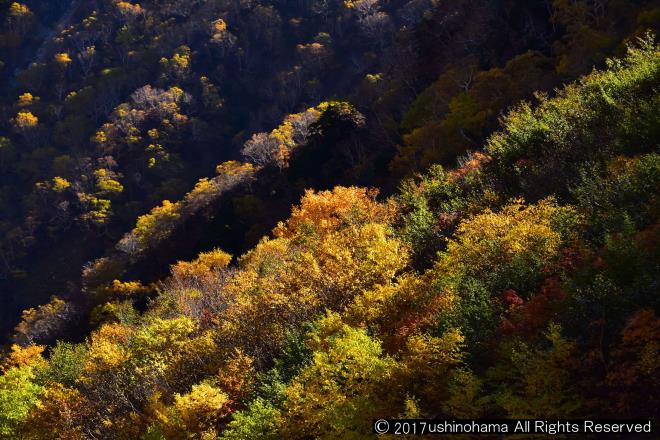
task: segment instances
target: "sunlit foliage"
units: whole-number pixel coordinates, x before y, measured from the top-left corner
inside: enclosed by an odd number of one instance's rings
[[[660,252],[658,130],[659,51],[650,34],[630,45],[626,55],[551,94],[537,93],[534,102],[521,102],[500,119],[501,129],[490,136],[502,108],[585,72],[620,40],[612,17],[630,25],[652,22],[656,10],[627,12],[616,2],[553,1],[547,7],[557,36],[545,50],[520,52],[498,67],[466,56],[453,66],[413,77],[417,34],[442,27],[445,43],[477,44],[492,26],[485,18],[498,5],[409,2],[402,6],[369,0],[299,3],[288,15],[280,4],[167,1],[113,1],[58,34],[47,57],[15,78],[21,85],[6,106],[8,138],[0,138],[0,168],[30,186],[24,221],[0,223],[9,245],[0,247],[3,267],[42,230],[78,239],[82,230],[102,243],[84,268],[80,285],[72,282],[46,305],[26,309],[0,361],[0,437],[35,439],[360,439],[372,436],[372,419],[394,417],[515,417],[519,418],[652,417],[657,409],[660,330],[657,289]],[[346,33],[359,48],[350,54],[354,78],[364,79],[355,103],[321,100],[334,89],[317,79],[341,61],[333,49]],[[349,176],[374,180],[388,165],[393,172],[408,175],[395,194],[340,183]],[[34,14],[22,3],[10,3],[7,25],[23,37]],[[248,123],[237,98],[249,90],[270,100]],[[206,150],[235,144],[249,163],[226,160],[204,177],[220,160]],[[347,165],[351,169],[318,190],[304,188],[320,173]],[[252,247],[243,251],[244,239],[224,240],[241,228],[257,231]],[[251,219],[260,208],[271,232],[264,236]],[[0,208],[17,199],[2,180]],[[276,218],[280,200],[295,201],[288,215]],[[55,280],[70,262],[60,262],[47,274]],[[378,56],[395,57],[398,62],[380,66]],[[313,39],[297,42],[309,29],[315,23]],[[321,170],[303,168],[322,157]],[[4,48],[28,44],[1,40]],[[239,212],[240,223],[222,215]]]

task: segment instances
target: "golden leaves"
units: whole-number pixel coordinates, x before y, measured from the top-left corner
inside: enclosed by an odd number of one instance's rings
[[[24,132],[37,126],[39,121],[38,117],[26,110],[21,110],[16,116],[13,120],[13,124],[17,131]]]

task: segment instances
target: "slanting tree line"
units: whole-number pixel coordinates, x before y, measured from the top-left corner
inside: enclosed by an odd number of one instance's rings
[[[460,156],[455,166],[437,164],[403,179],[391,196],[380,196],[378,190],[352,186],[306,191],[284,219],[247,252],[235,257],[218,248],[203,249],[195,258],[174,263],[167,276],[152,284],[123,277],[89,284],[87,294],[93,297],[90,334],[80,344],[63,341],[44,346],[39,335],[65,319],[71,305],[60,299],[26,312],[0,365],[0,436],[7,438],[60,438],[165,439],[180,438],[249,439],[368,438],[372,419],[384,417],[514,417],[519,418],[654,417],[658,414],[660,323],[658,314],[660,143],[660,49],[651,33],[629,44],[626,54],[572,83],[510,109],[480,147]],[[218,175],[258,175],[258,166],[285,175],[316,146],[289,148],[301,119],[311,118],[310,138],[341,139],[333,130],[349,122],[360,131],[366,118],[347,103],[332,102],[287,118],[279,128],[250,137],[242,147],[247,156],[264,161],[247,167],[234,162],[220,167]],[[179,202],[166,202],[140,218],[129,236],[136,241],[135,255],[151,240],[168,240],[167,227],[194,204],[195,194],[213,183],[207,178]],[[97,281],[113,273],[115,259],[129,251],[121,247],[94,268]]]
[[[590,71],[593,66],[603,67],[607,56],[624,54],[625,44],[658,25],[658,10],[653,1],[522,1],[500,2],[479,1],[439,2],[434,0],[262,2],[222,0],[137,2],[112,0],[40,2],[0,2],[0,42],[6,91],[0,105],[0,284],[6,304],[5,335],[15,323],[19,310],[43,303],[53,294],[79,301],[84,286],[79,277],[83,264],[114,252],[115,244],[144,216],[167,200],[181,200],[204,176],[216,188],[215,165],[238,159],[288,175],[268,178],[290,182],[287,196],[271,203],[266,194],[242,194],[235,204],[243,217],[241,228],[232,227],[225,235],[235,237],[231,251],[243,253],[282,216],[285,209],[309,188],[330,188],[337,184],[381,187],[390,195],[401,178],[425,170],[434,163],[449,165],[465,152],[478,149],[498,124],[499,114],[521,99],[531,99],[534,91],[549,91]],[[364,119],[342,121],[341,110],[317,122],[324,102],[349,102]],[[309,152],[299,151],[296,163],[289,163],[295,146],[308,144],[310,136],[315,139]],[[258,213],[254,206],[269,205],[278,218]],[[315,122],[325,137],[309,131]]]

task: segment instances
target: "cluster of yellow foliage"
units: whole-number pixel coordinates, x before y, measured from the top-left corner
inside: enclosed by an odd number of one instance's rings
[[[28,6],[24,4],[17,2],[12,2],[9,8],[9,15],[12,17],[17,17],[15,18],[26,16],[31,14],[31,12]]]
[[[363,189],[338,187],[333,190],[316,193],[310,191],[303,197],[300,207],[294,209],[291,219],[275,228],[275,239],[265,239],[239,260],[240,271],[226,282],[226,294],[233,298],[232,304],[226,311],[227,319],[223,321],[223,332],[242,341],[241,346],[252,346],[259,341],[265,351],[264,355],[276,349],[285,337],[287,329],[301,324],[326,308],[339,309],[362,290],[376,284],[386,282],[406,265],[407,249],[395,238],[388,222],[391,217],[391,210],[375,201],[375,193]]]
[[[216,198],[224,191],[253,177],[254,169],[251,164],[244,164],[234,161],[229,161],[218,165],[216,169],[218,176],[211,179],[205,178],[200,179],[192,190],[182,200],[175,202],[164,200],[160,206],[156,206],[148,213],[138,217],[135,228],[122,239],[118,245],[120,249],[130,254],[138,253],[156,245],[171,234],[181,220],[207,205]],[[104,191],[110,194],[120,192],[123,188],[119,183],[109,178],[109,174],[98,169],[97,177],[100,181],[96,184]]]
[[[58,176],[57,176],[52,179],[52,187],[53,191],[57,192],[61,192],[65,190],[71,186],[71,184],[68,180]]]
[[[111,196],[119,194],[123,191],[123,187],[120,182],[116,178],[116,174],[106,169],[99,169],[94,172],[94,174],[97,180],[96,187],[97,185],[97,194],[105,196]]]
[[[465,337],[456,326],[439,331],[439,316],[449,316],[469,277],[510,276],[516,270],[524,276],[554,262],[567,239],[561,226],[576,213],[550,199],[529,205],[517,200],[497,211],[486,210],[462,222],[433,267],[422,273],[408,270],[409,249],[395,233],[399,214],[396,201],[378,202],[376,190],[337,187],[331,191],[307,191],[286,222],[277,225],[271,238],[265,238],[231,267],[232,256],[217,248],[200,254],[195,260],[172,265],[170,278],[160,285],[161,294],[142,317],[102,323],[86,343],[75,387],[55,383],[40,395],[41,402],[32,412],[32,433],[50,427],[78,439],[81,425],[98,437],[134,438],[146,432],[158,438],[180,438],[191,435],[201,438],[242,438],[241,430],[258,420],[263,438],[363,438],[371,433],[370,419],[378,417],[418,416],[440,408],[456,415],[479,416],[484,406],[482,383],[466,366]],[[574,348],[552,325],[547,335],[552,347],[548,350],[520,346],[509,353],[517,370],[494,371],[516,386],[511,391],[494,394],[494,401],[510,415],[533,417],[554,409],[557,418],[578,409],[567,386]],[[267,392],[258,387],[268,367],[280,355],[307,357],[297,366],[278,367],[290,377],[284,382],[270,383],[271,402],[258,397],[247,407],[240,405],[253,394]],[[2,366],[5,371],[43,363],[43,346],[16,347]],[[154,223],[175,221],[177,205],[167,202],[138,222],[138,231],[160,230]],[[139,282],[115,280],[107,286],[108,299],[125,299],[147,292]],[[229,172],[239,165],[223,165]]]
[[[134,4],[130,2],[126,1],[119,1],[115,0],[115,4],[118,11],[121,16],[127,18],[134,18],[140,15],[144,12],[140,4],[136,3]]]
[[[138,217],[135,228],[133,232],[140,244],[147,246],[153,242],[157,242],[169,234],[170,229],[175,226],[180,216],[179,210],[180,202],[173,203],[168,200],[164,200],[161,205],[154,208],[147,214]]]
[[[22,110],[16,116],[13,121],[14,126],[19,132],[24,132],[37,126],[39,121],[38,117],[32,114],[30,111]]]
[[[165,73],[173,79],[180,81],[186,78],[190,74],[191,66],[191,60],[190,49],[184,46],[182,46],[175,52],[171,58],[161,58],[160,63]]]
[[[32,105],[34,102],[39,100],[38,96],[35,98],[31,93],[27,92],[25,92],[18,97],[18,100],[17,105],[20,107],[26,107]]]
[[[57,66],[63,70],[67,68],[69,64],[73,63],[71,58],[70,58],[69,54],[65,52],[66,53],[58,53],[54,55],[54,61],[56,62]]]

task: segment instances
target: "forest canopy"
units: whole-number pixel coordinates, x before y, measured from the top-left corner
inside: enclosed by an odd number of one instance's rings
[[[217,0],[0,2],[0,213],[0,288],[4,344],[0,352],[0,439],[359,439],[372,437],[372,418],[654,418],[660,407],[660,306],[658,299],[660,232],[660,47],[656,41],[660,10],[653,1],[391,1],[379,0],[282,2]]]

